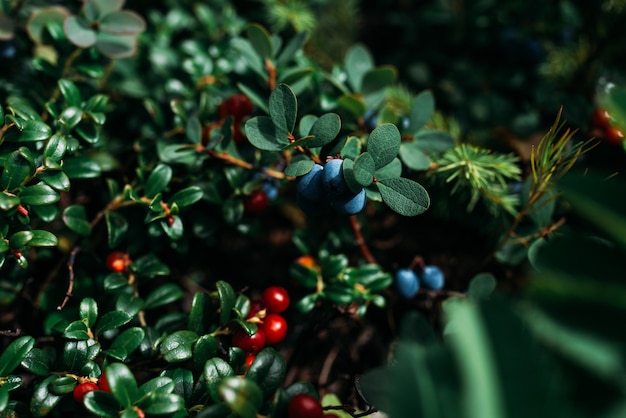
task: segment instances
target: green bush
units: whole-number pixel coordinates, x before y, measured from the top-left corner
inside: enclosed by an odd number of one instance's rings
[[[565,102],[527,154],[489,145],[482,126],[436,111],[433,88],[414,92],[400,82],[396,66],[378,65],[375,53],[354,39],[355,3],[265,1],[263,10],[222,0],[142,3],[106,0],[76,2],[0,1],[0,319],[0,417],[60,416],[294,417],[294,395],[307,393],[329,413],[343,418],[382,413],[395,417],[621,416],[626,409],[625,341],[619,325],[626,316],[626,287],[618,273],[626,242],[622,177],[599,169],[590,130],[577,133],[561,116],[572,108]],[[608,112],[600,129],[618,136],[606,149],[623,155],[620,133],[626,126],[626,89],[611,82],[584,106]],[[326,50],[320,30],[343,28]],[[285,290],[290,302],[273,303],[277,286]],[[361,353],[368,330],[373,357]]]

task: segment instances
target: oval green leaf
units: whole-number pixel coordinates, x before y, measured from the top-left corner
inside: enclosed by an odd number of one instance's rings
[[[425,189],[418,183],[409,179],[403,178],[389,178],[391,179],[379,180],[376,184],[384,202],[393,210],[403,216],[416,216],[426,211],[430,204],[430,199]]]
[[[401,143],[401,136],[397,127],[393,124],[387,123],[379,126],[372,131],[367,142],[367,151],[370,153],[374,160],[376,169],[383,167],[391,162],[397,155],[399,151]]]

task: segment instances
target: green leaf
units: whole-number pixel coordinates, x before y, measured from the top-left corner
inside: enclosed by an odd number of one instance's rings
[[[267,347],[262,350],[257,354],[246,375],[246,378],[255,381],[262,390],[264,398],[269,398],[276,390],[282,386],[286,371],[286,363],[284,357],[273,348]]]
[[[370,135],[367,142],[367,149],[371,156],[373,157],[376,169],[381,168],[390,163],[398,154],[401,143],[401,137],[398,128],[392,124],[382,124],[373,130]]]
[[[125,35],[108,33],[108,32],[99,31],[96,35],[97,39],[96,44],[96,49],[104,55],[112,59],[132,57],[137,51],[137,38],[133,35]]]
[[[61,396],[62,395],[66,395],[72,392],[76,386],[77,383],[75,378],[68,376],[58,376],[57,379],[53,380],[49,385],[48,389],[52,394]]]
[[[202,292],[196,292],[193,297],[188,319],[188,329],[200,335],[205,333],[209,329],[208,325],[211,312],[210,299],[206,293]]]
[[[179,362],[191,359],[193,355],[193,347],[199,336],[194,332],[186,330],[181,330],[169,335],[161,342],[159,349],[165,360],[170,363]]]
[[[244,127],[246,136],[251,144],[260,150],[271,151],[279,151],[289,144],[286,134],[280,135],[277,131],[274,123],[271,118],[264,116],[258,116],[248,120]]]
[[[75,107],[71,106],[64,109],[57,119],[59,124],[65,127],[68,131],[76,127],[81,121],[83,117],[83,111],[79,107]]]
[[[67,149],[67,141],[62,135],[58,134],[53,134],[47,142],[44,150],[43,155],[45,159],[49,159],[55,162],[59,163],[63,158]]]
[[[124,363],[112,363],[105,369],[107,382],[111,390],[111,393],[114,397],[123,407],[127,408],[131,407],[138,398],[138,392],[136,380],[131,370]]]
[[[145,300],[144,309],[152,309],[175,301],[183,298],[185,294],[180,288],[177,284],[171,283],[167,283],[157,288],[150,293],[148,295]]]
[[[144,412],[151,415],[166,415],[171,417],[176,416],[179,416],[174,413],[184,411],[186,414],[184,398],[177,394],[153,392],[147,396],[144,402],[146,407],[143,407]]]
[[[32,348],[24,358],[21,363],[21,366],[28,371],[38,376],[48,376],[50,371],[50,359],[48,355],[44,350],[37,348]]]
[[[367,187],[372,183],[374,174],[376,168],[374,159],[369,152],[365,152],[355,159],[353,170],[355,180],[362,186]]]
[[[99,417],[111,418],[119,416],[120,405],[112,394],[100,390],[87,393],[84,399],[83,403],[86,409],[93,414]]]
[[[478,300],[486,298],[492,294],[495,291],[497,284],[495,277],[490,273],[479,273],[471,279],[468,288],[467,292],[468,296],[473,299]]]
[[[587,219],[622,246],[626,248],[626,203],[626,199],[621,191],[624,190],[624,182],[618,178],[612,178],[605,180],[596,175],[588,175],[581,173],[570,172],[559,181],[558,185],[564,196],[572,205],[572,209]]]
[[[57,82],[60,91],[66,102],[69,106],[80,107],[82,103],[81,95],[79,90],[75,83],[67,79],[61,79]]]
[[[364,75],[374,67],[374,61],[372,56],[365,46],[358,44],[351,47],[348,51],[345,58],[345,64],[348,80],[354,91],[358,92],[361,91],[362,82]]]
[[[11,191],[20,186],[25,179],[35,173],[35,164],[34,159],[30,150],[24,147],[22,147],[11,153],[4,163],[4,169],[0,178],[0,184],[5,191]]]
[[[258,24],[249,24],[246,28],[247,37],[252,46],[257,53],[264,61],[272,58],[274,54],[273,49],[273,43],[270,35],[265,28]]]
[[[208,360],[214,357],[218,352],[220,346],[216,338],[211,335],[207,334],[200,337],[196,342],[193,349],[193,355],[194,369],[198,371],[202,371],[204,366]]]
[[[109,248],[117,248],[121,243],[127,236],[129,226],[128,222],[124,216],[117,212],[106,210],[105,213],[105,218],[107,227],[108,235],[108,244]]]
[[[122,10],[120,11],[115,11],[105,16],[100,20],[99,29],[100,30],[108,33],[122,35],[134,35],[144,31],[146,26],[144,19],[138,14],[134,12],[126,10]]]
[[[218,387],[219,395],[232,411],[238,416],[242,418],[255,418],[263,402],[263,393],[257,384],[251,380],[231,376],[223,378]]]
[[[175,193],[169,200],[170,204],[176,204],[179,208],[191,205],[201,200],[203,196],[203,191],[200,187],[194,186],[190,186]]]
[[[88,340],[90,337],[89,330],[85,321],[81,320],[77,320],[70,323],[66,327],[63,332],[63,337],[69,339]]]
[[[326,113],[316,120],[312,126],[309,133],[313,138],[304,140],[303,145],[310,147],[321,147],[333,141],[338,134],[341,128],[341,121],[338,115],[334,113]]]
[[[69,177],[62,171],[52,172],[54,171],[45,171],[39,175],[39,178],[46,184],[52,188],[57,191],[62,191],[66,192],[70,190],[71,184]]]
[[[435,103],[433,93],[429,90],[425,90],[414,97],[411,105],[410,118],[410,123],[408,128],[409,132],[416,133],[433,117],[435,109]]]
[[[377,108],[385,98],[386,89],[394,83],[397,77],[397,72],[395,68],[387,66],[379,67],[368,72],[367,72],[363,78],[361,90],[365,102],[369,108]]]
[[[52,131],[50,127],[45,122],[38,120],[26,120],[21,129],[21,134],[19,138],[19,142],[29,142],[42,141],[46,140],[51,137]]]
[[[277,66],[280,68],[285,67],[291,59],[295,57],[298,52],[302,49],[307,40],[307,32],[301,31],[294,36],[290,37],[290,39],[280,53],[276,61]]]
[[[29,246],[36,247],[52,247],[57,246],[58,240],[56,236],[52,233],[48,231],[42,230],[32,230],[32,237],[28,244]]]
[[[455,146],[454,138],[447,132],[433,129],[423,129],[415,135],[415,142],[422,150],[428,154],[437,153],[442,153]]]
[[[63,170],[70,179],[83,179],[96,178],[100,176],[102,171],[98,163],[90,158],[86,157],[72,157],[64,159],[63,166]]]
[[[95,358],[100,352],[100,347],[96,341],[92,339],[85,339],[87,340],[68,341],[63,345],[62,360],[62,368],[70,372],[80,372],[87,363]]]
[[[205,379],[207,390],[212,399],[216,402],[220,400],[218,389],[219,385],[223,379],[230,376],[234,376],[235,373],[231,366],[224,360],[218,357],[214,357],[206,362],[204,366],[203,377]]]
[[[151,199],[155,197],[158,193],[163,191],[167,186],[172,178],[173,172],[172,168],[170,166],[163,164],[158,164],[151,173],[146,183],[145,190],[145,196]]]
[[[399,155],[403,163],[409,168],[413,170],[420,171],[428,169],[431,165],[432,161],[427,154],[425,154],[421,146],[417,142],[413,141],[411,142],[402,142],[399,151]]]
[[[50,413],[56,406],[62,398],[49,392],[49,384],[59,377],[55,375],[52,375],[35,385],[30,402],[30,412],[36,417],[41,417]]]
[[[287,140],[286,135],[294,132],[297,113],[297,99],[292,89],[285,84],[280,84],[271,92],[269,100],[269,113],[272,121],[276,128],[276,133],[280,136],[285,136],[284,140]]]
[[[20,192],[19,195],[22,204],[31,205],[35,206],[38,205],[47,205],[52,203],[56,203],[60,198],[59,193],[46,184],[40,184],[42,183],[27,187]]]
[[[145,333],[143,329],[139,327],[133,327],[123,331],[117,336],[109,348],[106,352],[110,355],[121,361],[125,361],[128,356],[139,347],[145,336]]]
[[[0,210],[4,211],[8,211],[17,206],[20,204],[20,199],[16,196],[12,196],[8,195],[3,192],[1,193],[0,194]]]
[[[20,249],[28,245],[30,241],[35,235],[30,231],[20,231],[13,234],[9,237],[9,244],[12,249]]]
[[[84,298],[81,302],[79,308],[79,315],[82,320],[85,320],[86,324],[90,328],[94,326],[98,316],[98,306],[96,302],[93,298]]]
[[[0,376],[4,377],[11,373],[23,360],[34,346],[35,342],[34,338],[30,336],[22,336],[13,341],[2,353],[0,356]]]
[[[89,23],[83,18],[79,16],[70,16],[64,20],[64,31],[68,39],[75,45],[81,48],[88,48],[92,46],[96,43],[96,32],[89,27]]]
[[[141,276],[146,277],[151,277],[168,275],[170,271],[168,266],[160,261],[154,254],[147,254],[143,256],[136,259],[131,266],[132,271]]]
[[[118,328],[127,323],[134,317],[127,312],[117,311],[112,311],[104,314],[96,324],[96,334],[99,335],[107,331]]]
[[[430,204],[430,199],[425,189],[418,183],[409,179],[403,178],[388,178],[390,179],[379,180],[376,184],[384,202],[394,211],[404,216],[416,216],[426,211]]]
[[[284,174],[288,176],[295,176],[293,177],[301,176],[307,173],[312,169],[315,164],[309,157],[303,154],[298,154],[291,159],[289,166],[285,169]]]
[[[73,231],[80,235],[85,236],[89,236],[91,233],[91,226],[87,218],[86,212],[84,206],[80,205],[71,205],[66,207],[63,213],[62,217],[65,224]]]
[[[220,325],[224,325],[228,322],[231,317],[232,313],[232,309],[234,308],[236,300],[236,295],[232,287],[229,283],[220,280],[216,282],[220,306]]]
[[[345,94],[338,98],[338,108],[343,110],[356,119],[361,118],[365,114],[367,110],[367,106],[364,101],[362,96],[359,94]]]

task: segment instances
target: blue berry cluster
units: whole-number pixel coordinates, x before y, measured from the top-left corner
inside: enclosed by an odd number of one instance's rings
[[[395,285],[398,292],[403,298],[410,299],[416,295],[421,285],[428,289],[439,290],[443,288],[444,284],[444,275],[442,271],[439,267],[432,265],[425,265],[418,274],[413,269],[407,268],[400,269],[396,272],[395,279]]]
[[[353,215],[358,213],[364,208],[366,200],[366,194],[363,188],[357,193],[352,192],[349,188],[344,178],[342,169],[343,165],[343,159],[332,159],[323,166],[319,164],[315,164],[309,172],[296,180],[297,201],[302,210],[311,215],[320,214],[329,205],[338,213],[344,215]]]

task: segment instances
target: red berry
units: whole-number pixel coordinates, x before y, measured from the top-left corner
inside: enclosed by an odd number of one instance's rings
[[[232,338],[232,342],[233,346],[238,347],[248,354],[254,354],[258,352],[264,348],[266,341],[266,337],[264,332],[260,327],[254,335],[248,335],[246,331],[242,329],[239,329],[234,332]]]
[[[136,408],[138,409],[135,409],[136,412],[139,418],[145,418],[145,414],[143,410]]]
[[[608,128],[611,124],[611,117],[609,113],[606,109],[600,107],[596,107],[592,115],[592,124],[596,127],[603,129]]]
[[[287,290],[282,287],[277,286],[273,286],[265,289],[262,295],[262,301],[266,308],[269,313],[281,313],[285,311],[289,306],[290,300]]]
[[[256,190],[249,195],[244,198],[244,208],[246,212],[251,213],[258,213],[264,210],[268,206],[269,200],[268,196],[261,190]]]
[[[252,113],[253,109],[253,105],[249,98],[242,94],[235,94],[223,101],[218,108],[219,117],[222,119],[229,115],[233,116],[235,122],[241,122],[244,118]]]
[[[107,256],[106,261],[106,266],[110,271],[115,272],[121,272],[125,271],[128,264],[129,264],[129,255],[121,251],[113,251]]]
[[[100,390],[110,393],[111,393],[111,390],[107,381],[105,372],[102,372],[98,381],[98,385]]]
[[[29,214],[29,212],[27,208],[22,205],[18,205],[17,210],[20,215],[24,216],[28,216]]]
[[[97,390],[99,390],[99,386],[94,383],[90,382],[79,383],[74,389],[73,392],[73,397],[76,402],[82,403],[87,393]]]
[[[282,341],[285,337],[287,333],[287,323],[285,319],[280,315],[272,313],[266,316],[267,317],[263,320],[262,329],[265,334],[265,340],[266,344],[271,345],[276,344]]]
[[[250,368],[251,364],[252,364],[256,357],[254,354],[248,354],[246,357],[246,364],[247,368]]]
[[[174,225],[175,221],[175,220],[174,216],[170,215],[165,218],[165,219],[168,226],[171,227]]]
[[[301,393],[292,397],[288,404],[288,418],[324,418],[324,413],[320,401],[308,394]]]
[[[259,300],[252,301],[250,305],[250,309],[248,314],[245,319],[249,319],[257,315],[259,311],[260,311],[265,308],[264,307],[263,305]]]
[[[617,128],[613,126],[610,126],[606,128],[605,133],[605,138],[611,143],[617,144],[621,144],[624,140],[624,134],[622,131]]]

